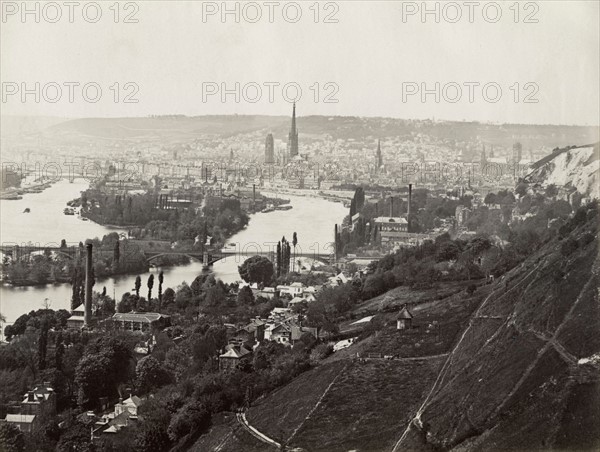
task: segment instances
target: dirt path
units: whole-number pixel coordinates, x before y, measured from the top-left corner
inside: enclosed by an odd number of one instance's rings
[[[260,441],[266,444],[281,450],[281,445],[273,439],[262,433],[248,423],[245,412],[235,414],[237,419],[241,426],[249,433]]]

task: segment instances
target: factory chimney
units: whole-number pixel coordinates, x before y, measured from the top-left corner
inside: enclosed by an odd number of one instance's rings
[[[411,212],[412,191],[412,184],[409,184],[408,187],[408,203],[407,212],[407,216],[409,216]]]
[[[84,310],[84,326],[89,327],[91,323],[92,307],[92,288],[93,284],[92,265],[92,253],[93,245],[90,243],[86,245],[87,254],[86,255],[85,280],[85,287]]]
[[[392,197],[390,197],[390,217],[393,217],[394,215],[394,198]]]

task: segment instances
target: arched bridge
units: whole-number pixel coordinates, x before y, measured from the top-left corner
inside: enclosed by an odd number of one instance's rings
[[[178,249],[174,250],[170,250],[144,251],[148,263],[162,256],[173,255],[183,255],[197,260],[207,265],[211,265],[216,262],[223,259],[234,259],[241,264],[247,257],[258,255],[264,256],[274,260],[274,253],[254,250],[244,250],[246,251],[232,249],[230,250],[225,249],[221,250],[211,250],[204,252],[197,250],[190,250]],[[333,254],[315,253],[306,252],[293,254],[293,251],[290,257],[295,259],[302,258],[309,258],[325,264],[333,263],[334,259]]]

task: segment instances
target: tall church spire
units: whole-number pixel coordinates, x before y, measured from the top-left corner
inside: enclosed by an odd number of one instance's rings
[[[293,110],[291,128],[288,137],[288,152],[290,159],[298,155],[298,132],[296,126],[296,106],[294,101],[293,106]]]

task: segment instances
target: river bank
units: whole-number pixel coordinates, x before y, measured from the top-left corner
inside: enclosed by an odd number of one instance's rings
[[[67,181],[60,181],[40,194],[27,194],[22,201],[0,201],[2,212],[2,225],[0,237],[3,243],[44,243],[59,246],[56,242],[57,230],[68,243],[78,244],[82,237],[100,237],[111,232],[128,232],[109,228],[90,221],[82,221],[73,216],[63,214],[65,203],[77,197],[88,186],[84,181],[76,180],[72,185]],[[348,211],[342,204],[312,197],[289,195],[291,210],[251,214],[249,225],[226,240],[226,244],[239,242],[241,249],[257,246],[267,249],[284,236],[290,240],[294,231],[298,234],[298,247],[309,252],[328,249],[333,241],[334,223],[340,223]],[[68,283],[51,283],[46,285],[26,286],[0,286],[0,311],[10,324],[23,313],[40,308],[46,299],[52,309],[70,309],[71,287]],[[157,277],[160,271],[164,272],[164,288],[170,287],[175,288],[183,282],[191,283],[203,270],[203,263],[190,260],[189,264],[166,267],[153,267],[144,272],[96,279],[95,290],[102,291],[106,286],[107,294],[119,300],[123,293],[133,291],[136,276],[140,275],[144,282],[151,273]],[[229,284],[240,280],[238,268],[248,256],[233,255],[214,263],[210,270],[214,276]],[[31,214],[21,214],[25,207],[31,207]],[[22,221],[23,215],[28,215],[26,223]]]

